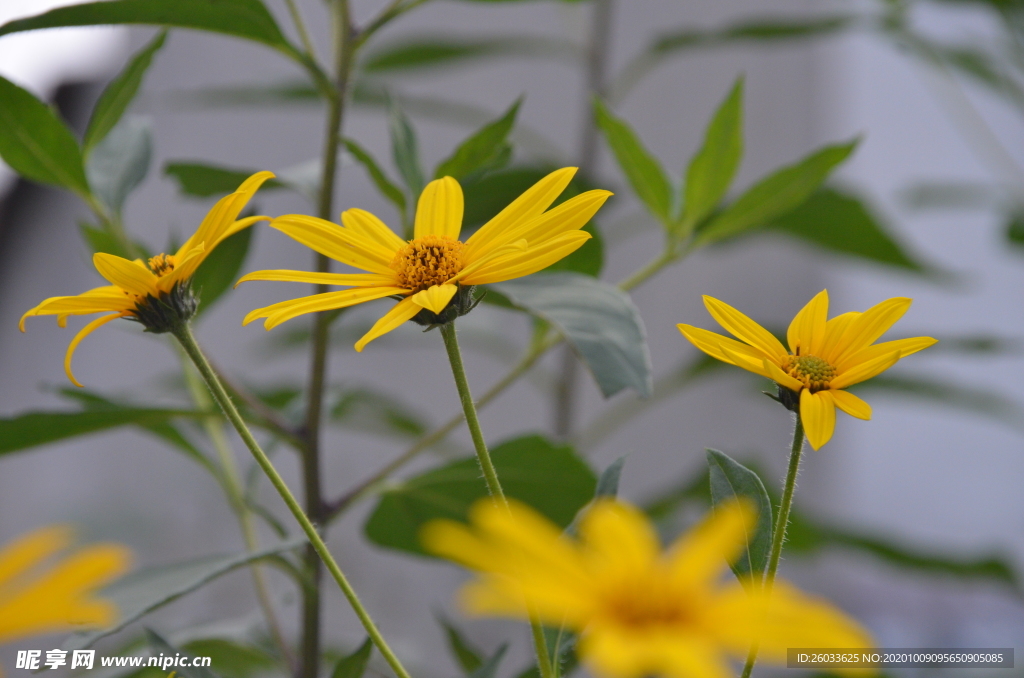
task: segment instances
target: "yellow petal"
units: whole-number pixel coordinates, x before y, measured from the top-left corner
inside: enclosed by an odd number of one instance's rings
[[[52,297],[45,300],[25,313],[20,320],[19,325],[20,331],[25,331],[25,319],[30,316],[49,315],[60,315],[65,318],[69,315],[80,315],[111,311],[126,311],[134,308],[135,304],[134,297],[129,296],[118,286],[105,286],[88,291],[76,296]]]
[[[71,363],[74,352],[81,341],[87,336],[100,327],[113,320],[125,316],[125,313],[117,313],[100,317],[89,323],[78,332],[71,342],[66,353],[64,364],[65,371],[70,381],[76,386],[84,387],[75,377],[71,369]]]
[[[747,536],[756,524],[756,512],[749,500],[733,500],[719,506],[705,517],[702,522],[679,538],[672,547],[671,564],[673,578],[689,591],[701,589],[711,585],[728,565],[735,561],[748,541]]]
[[[261,221],[265,221],[269,222],[273,219],[269,216],[257,215],[235,221],[212,243],[204,243],[208,252],[212,250],[226,239],[231,236]]]
[[[360,209],[349,209],[341,214],[341,219],[344,226],[376,242],[390,251],[394,252],[404,247],[407,243],[392,231],[385,223],[371,213]]]
[[[99,273],[112,284],[134,294],[144,297],[148,295],[157,295],[157,277],[140,261],[132,261],[107,253],[100,252],[93,255],[93,263]]]
[[[531,247],[524,251],[499,257],[459,279],[462,283],[470,285],[493,283],[526,276],[544,269],[575,251],[592,237],[588,232],[576,230],[564,233],[546,242],[540,247]]]
[[[422,308],[410,298],[405,298],[398,303],[386,314],[377,321],[371,329],[356,342],[355,349],[359,353],[371,341],[395,329],[416,315]]]
[[[770,374],[764,364],[772,362],[771,361],[758,355],[757,357],[751,357],[747,352],[741,353],[734,353],[731,349],[731,345],[723,345],[720,346],[721,350],[728,358],[730,363],[764,377],[771,378]]]
[[[382,274],[391,273],[390,264],[393,254],[377,243],[369,240],[357,232],[351,231],[329,221],[304,215],[293,214],[279,217],[270,223],[270,227],[278,230],[304,245],[328,257],[357,268]]]
[[[824,358],[835,366],[845,358],[869,346],[899,320],[909,308],[912,302],[909,298],[898,297],[883,301],[869,309],[851,321],[834,349],[831,356],[818,356]]]
[[[641,578],[648,575],[660,554],[660,543],[657,535],[646,516],[633,507],[613,500],[602,500],[595,503],[584,515],[579,525],[580,540],[591,570],[599,576]]]
[[[835,365],[836,369],[841,373],[850,369],[861,363],[867,362],[881,356],[890,354],[897,350],[902,358],[934,345],[939,340],[929,337],[917,337],[874,344],[849,355]]]
[[[403,288],[393,287],[370,287],[366,288],[357,288],[312,295],[282,302],[254,310],[245,317],[242,324],[245,325],[259,318],[266,318],[265,329],[269,330],[299,315],[337,309],[393,295],[407,293]]]
[[[778,366],[769,360],[765,359],[763,364],[765,369],[768,373],[769,378],[781,385],[794,391],[799,391],[805,388],[803,382],[786,373]]]
[[[531,247],[540,245],[562,233],[580,229],[585,226],[612,194],[609,190],[591,190],[573,198],[505,233],[498,241],[502,243],[512,242],[516,240],[526,240]],[[486,250],[481,250],[474,253],[481,257],[486,254]],[[473,259],[471,255],[467,255],[467,262],[471,263]],[[492,247],[499,243],[495,242]]]
[[[787,338],[791,352],[795,355],[817,355],[824,342],[829,301],[827,290],[823,290],[809,301],[805,306],[794,318],[787,331]]]
[[[828,320],[826,324],[825,336],[818,356],[827,360],[834,353],[835,349],[846,329],[853,320],[862,314],[859,312],[847,312]]]
[[[829,441],[834,432],[835,422],[835,404],[830,391],[820,391],[812,394],[807,388],[800,392],[800,415],[807,439],[813,449],[818,450]]]
[[[173,270],[166,275],[157,278],[157,287],[160,291],[168,292],[178,283],[192,277],[205,258],[208,253],[204,244],[200,243],[199,245],[183,255],[176,264]]]
[[[419,198],[415,219],[414,235],[417,239],[427,235],[446,236],[454,240],[458,240],[461,229],[464,207],[464,202],[462,188],[454,178],[448,176],[432,181],[425,187]]]
[[[872,410],[870,405],[862,399],[855,395],[844,390],[831,390],[830,392],[834,400],[837,407],[851,416],[864,420],[870,420],[872,416]]]
[[[705,295],[703,299],[706,307],[712,316],[728,331],[742,341],[759,349],[772,358],[774,362],[779,362],[788,354],[783,345],[773,335],[751,319],[733,307],[709,296]]]
[[[380,286],[397,286],[395,276],[372,273],[366,274],[345,274],[308,272],[285,270],[263,270],[250,273],[239,279],[235,286],[247,281],[279,281],[361,287]]]
[[[35,565],[67,547],[71,543],[72,532],[68,526],[55,525],[35,530],[4,545],[0,552],[0,586],[27,571]]]
[[[568,186],[577,170],[574,166],[553,171],[536,183],[473,234],[465,243],[464,256],[473,261],[482,253],[510,241],[505,235],[530,219],[544,212],[564,190]]]
[[[270,172],[263,171],[254,174],[245,180],[235,192],[219,200],[208,213],[196,231],[179,249],[176,254],[180,257],[204,243],[208,254],[226,235],[228,231],[232,229],[239,214],[263,183],[276,175]]]
[[[658,676],[662,678],[729,678],[733,675],[724,656],[709,640],[696,633],[690,634],[673,629],[657,628],[642,631],[611,623],[596,623],[578,640],[578,654],[587,667],[599,678],[644,678],[648,676]]]
[[[761,361],[768,356],[759,349],[739,342],[731,338],[707,330],[684,324],[678,324],[677,328],[692,344],[710,356],[727,363],[735,364],[723,350],[723,347],[727,347],[730,353],[746,356],[752,361]]]
[[[425,290],[418,292],[410,297],[416,304],[437,314],[441,313],[458,291],[458,286],[454,284],[445,284],[443,285],[435,285]]]
[[[840,373],[830,381],[829,389],[843,389],[866,380],[888,369],[898,361],[900,357],[899,351],[886,355],[879,356],[869,361],[856,365],[848,370]]]

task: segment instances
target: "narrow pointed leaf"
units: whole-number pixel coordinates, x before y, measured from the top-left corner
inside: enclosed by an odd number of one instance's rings
[[[738,168],[743,154],[743,79],[739,78],[716,112],[706,130],[703,145],[691,161],[686,176],[682,220],[683,230],[688,233],[716,207],[730,186]]]
[[[739,578],[752,573],[758,576],[762,575],[767,565],[772,538],[772,507],[766,490],[761,480],[756,473],[719,451],[706,449],[710,479],[712,504],[716,506],[729,501],[742,498],[751,502],[757,512],[757,523],[747,539],[747,547],[741,557],[730,565]]]
[[[468,678],[495,678],[500,664],[508,648],[508,644],[502,644],[489,659],[469,674]]]
[[[393,159],[405,183],[414,205],[425,185],[425,181],[419,158],[418,146],[414,130],[407,116],[393,101],[390,106],[389,117],[389,130],[391,141]]]
[[[368,73],[388,73],[436,68],[448,68],[463,63],[479,64],[486,58],[518,56],[566,61],[576,61],[580,56],[580,49],[569,41],[528,36],[510,36],[473,38],[451,35],[438,35],[405,39],[377,47],[362,60],[362,71]]]
[[[372,155],[352,139],[345,139],[344,144],[347,151],[352,157],[364,167],[374,184],[383,196],[395,205],[401,214],[405,215],[407,208],[406,197],[400,188],[396,186],[382,169]]]
[[[600,475],[595,493],[595,497],[610,497],[614,498],[618,493],[619,484],[623,467],[625,462],[625,457],[620,457],[605,469]]]
[[[500,118],[486,124],[459,145],[451,156],[438,165],[433,178],[451,176],[457,180],[461,180],[486,165],[502,152],[506,145],[506,140],[514,124],[522,100],[518,99]]]
[[[449,620],[443,616],[437,614],[436,618],[439,624],[444,628],[450,652],[457,663],[467,674],[472,673],[484,663],[480,651],[473,647],[464,637],[461,631]]]
[[[121,214],[127,196],[142,183],[148,173],[152,157],[152,139],[150,122],[145,118],[138,116],[126,117],[93,148],[86,161],[87,176],[94,193],[113,214]]]
[[[164,174],[173,178],[178,184],[179,191],[186,196],[203,198],[213,196],[221,196],[234,192],[246,179],[257,171],[253,169],[221,167],[201,162],[174,161],[164,165]],[[285,187],[284,183],[274,178],[262,184],[261,192]]]
[[[373,650],[372,639],[368,638],[351,654],[341,658],[337,663],[331,674],[331,678],[362,678]]]

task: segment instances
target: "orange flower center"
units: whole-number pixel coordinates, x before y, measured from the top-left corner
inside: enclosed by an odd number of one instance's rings
[[[163,276],[173,271],[175,264],[172,256],[162,253],[148,259],[148,266],[155,275],[159,276]]]
[[[464,244],[447,236],[427,235],[410,241],[395,254],[390,266],[398,275],[399,285],[415,292],[425,290],[433,286],[443,284],[460,272],[463,267],[462,252]]]
[[[831,380],[836,376],[836,368],[825,360],[816,356],[811,355],[797,356],[788,356],[787,361],[783,366],[784,371],[795,378],[803,382],[806,388],[813,392],[827,389]]]
[[[692,616],[681,596],[672,595],[666,591],[657,591],[648,586],[634,587],[627,586],[609,597],[606,603],[608,616],[620,625],[638,630],[652,630],[659,627],[674,626],[691,621]]]

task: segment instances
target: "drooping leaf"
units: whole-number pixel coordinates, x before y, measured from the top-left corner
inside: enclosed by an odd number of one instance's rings
[[[345,139],[344,144],[346,149],[351,156],[364,167],[373,182],[382,195],[393,203],[403,217],[406,213],[407,207],[406,197],[402,190],[394,184],[370,153],[364,149],[351,139]]]
[[[258,170],[221,167],[201,162],[188,162],[177,161],[164,164],[164,174],[175,179],[182,195],[204,198],[212,196],[220,196],[234,192],[250,176]],[[261,191],[283,188],[284,184],[276,179],[272,179],[262,184]]]
[[[716,112],[706,130],[703,144],[690,163],[686,176],[682,219],[682,230],[688,233],[716,207],[730,186],[740,163],[743,152],[743,78],[739,78]]]
[[[249,227],[230,236],[221,242],[206,258],[199,267],[194,275],[192,284],[200,299],[200,307],[197,313],[205,313],[240,277],[241,271],[250,250],[256,228]]]
[[[785,233],[831,251],[914,272],[927,272],[927,267],[912,257],[887,231],[880,221],[862,200],[850,194],[834,188],[821,188],[796,208],[775,218],[767,227]]]
[[[376,47],[363,59],[362,70],[367,73],[378,74],[434,68],[447,68],[462,63],[480,63],[485,57],[501,57],[516,56],[565,60],[576,60],[579,56],[579,48],[568,41],[550,39],[533,36],[510,36],[479,38],[467,38],[459,36],[427,36],[398,41]]]
[[[626,459],[625,457],[620,457],[606,468],[599,477],[595,493],[595,497],[610,497],[614,498],[618,493],[619,484],[622,470]]]
[[[505,146],[508,135],[514,125],[522,100],[518,98],[500,118],[486,124],[461,143],[455,150],[452,155],[438,165],[434,173],[434,178],[450,176],[460,181],[467,176],[483,167],[500,154]]]
[[[94,108],[83,138],[83,148],[86,155],[115,128],[136,95],[146,72],[150,66],[155,55],[162,47],[166,39],[167,31],[161,31],[150,43],[135,55],[121,72],[109,84],[101,95]]]
[[[469,458],[453,462],[398,483],[384,492],[364,528],[370,541],[381,546],[420,555],[428,555],[420,545],[419,532],[428,521],[444,518],[466,522],[469,506],[488,495],[476,458]],[[490,452],[506,495],[528,504],[563,528],[568,525],[579,510],[593,498],[597,479],[584,461],[577,456],[569,446],[555,444],[539,436],[533,435],[514,439],[495,446]]]
[[[461,631],[449,620],[438,613],[435,617],[439,624],[444,628],[450,652],[458,665],[468,674],[473,672],[483,664],[482,653],[471,645],[464,637]]]
[[[332,671],[331,678],[362,678],[373,650],[373,644],[371,639],[367,638],[354,652],[341,658],[337,663]]]
[[[305,544],[307,540],[303,537],[284,541],[256,552],[205,557],[138,571],[130,574],[108,586],[102,595],[116,604],[119,614],[117,621],[109,627],[98,630],[74,634],[62,643],[61,647],[68,650],[81,649],[88,647],[100,639],[118,631],[147,614],[195,590],[226,573],[259,560],[282,554]]]
[[[405,438],[418,438],[428,432],[428,425],[424,418],[405,404],[391,396],[369,388],[357,387],[343,390],[330,410],[330,420],[334,423],[356,430],[388,436],[397,436]]]
[[[585,275],[568,272],[538,274],[491,285],[515,305],[541,318],[558,329],[590,370],[606,398],[626,388],[631,388],[644,398],[652,393],[651,361],[646,341],[646,332],[638,310],[628,295],[615,287]]]
[[[21,31],[72,26],[137,24],[211,31],[259,42],[292,56],[298,53],[285,38],[271,14],[260,0],[108,0],[60,7],[38,15],[12,21],[0,27],[0,36]]]
[[[119,215],[129,194],[142,183],[148,172],[152,157],[152,145],[151,124],[147,118],[136,116],[126,117],[93,148],[86,161],[87,176],[94,194],[114,214]]]
[[[634,131],[625,121],[614,116],[599,99],[595,99],[594,106],[595,119],[616,159],[634,192],[651,212],[655,216],[664,224],[670,224],[673,198],[673,189],[664,171],[657,160],[646,150]]]
[[[713,506],[718,506],[726,502],[737,499],[744,499],[750,502],[757,512],[757,521],[752,531],[746,535],[747,546],[742,556],[730,565],[738,577],[744,577],[752,573],[759,578],[763,573],[767,565],[773,534],[773,520],[771,503],[767,492],[759,476],[753,471],[718,450],[706,449],[709,473],[711,497]]]
[[[83,198],[89,195],[90,191],[85,172],[82,154],[74,135],[52,109],[29,92],[0,76],[0,156],[17,173],[28,179],[61,187],[74,192]]]
[[[834,168],[848,157],[857,145],[856,141],[850,143],[824,147],[792,165],[780,169],[758,182],[698,231],[694,246],[700,246],[738,235],[753,228],[766,225],[799,206],[818,189]]]
[[[209,668],[193,665],[192,656],[171,645],[161,636],[150,628],[145,628],[145,634],[151,657],[158,656],[177,657],[182,654],[190,661],[181,662],[181,666],[176,666],[174,673],[179,674],[185,678],[218,678],[216,674]]]
[[[416,202],[425,185],[424,176],[419,158],[419,151],[415,133],[411,123],[405,113],[393,100],[389,106],[389,130],[391,142],[393,160],[407,188],[412,203]]]

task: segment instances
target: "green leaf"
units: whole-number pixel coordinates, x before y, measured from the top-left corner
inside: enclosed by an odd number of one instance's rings
[[[141,184],[148,172],[152,157],[151,125],[147,118],[131,116],[124,119],[97,144],[86,160],[86,173],[94,194],[113,214],[120,215],[124,204],[130,193]]]
[[[119,409],[71,412],[56,412],[38,411],[30,412],[13,417],[0,419],[0,455],[20,451],[33,447],[92,433],[130,425],[146,427],[165,423],[177,417],[199,418],[209,414],[193,410],[186,410],[124,407]]]
[[[177,648],[168,643],[164,638],[151,629],[145,628],[145,634],[151,657],[161,656],[176,657],[183,654],[191,660],[193,657],[187,653],[183,653]],[[187,661],[176,667],[174,673],[179,674],[185,678],[217,678],[217,674],[204,666],[193,666],[191,661]]]
[[[684,233],[692,232],[693,227],[709,215],[722,199],[732,182],[743,154],[743,101],[744,81],[742,77],[737,79],[730,92],[717,110],[706,130],[703,145],[691,161],[687,172],[685,184],[685,196],[681,221]]]
[[[1017,250],[1020,251],[1024,250],[1024,212],[1018,208],[1009,214],[1006,221],[1005,235],[1007,243]]]
[[[193,287],[200,299],[199,313],[205,312],[228,290],[239,277],[252,243],[255,227],[249,227],[230,236],[218,244],[214,250],[207,256],[194,274]]]
[[[91,253],[102,252],[113,254],[130,260],[132,256],[125,247],[122,240],[114,235],[108,230],[102,229],[86,222],[80,222],[79,226],[81,234]]]
[[[111,626],[98,630],[74,634],[59,645],[66,650],[82,649],[88,647],[100,639],[118,631],[147,614],[199,588],[226,573],[254,562],[281,554],[304,545],[307,541],[303,537],[285,541],[253,553],[249,552],[218,556],[210,556],[138,571],[119,579],[104,590],[103,596],[115,604],[119,613],[118,619]]]
[[[649,51],[662,56],[696,47],[718,46],[735,42],[747,41],[770,42],[812,37],[835,33],[848,28],[854,21],[853,17],[840,16],[806,20],[762,19],[738,23],[723,29],[708,31],[688,29],[661,35],[653,44]]]
[[[405,216],[407,208],[406,197],[400,188],[393,183],[369,152],[364,149],[351,139],[345,139],[344,144],[346,149],[351,156],[364,167],[373,182],[382,195],[395,205],[401,215]]]
[[[211,31],[259,42],[292,56],[297,56],[296,50],[288,43],[273,17],[260,0],[109,0],[62,7],[34,16],[9,22],[0,27],[0,36],[21,31],[72,26],[137,24]]]
[[[595,99],[594,104],[595,119],[615,157],[619,166],[628,180],[634,192],[654,215],[664,224],[668,225],[671,221],[671,211],[673,199],[673,189],[664,171],[658,162],[644,147],[635,133],[626,122],[614,116],[599,99]]]
[[[558,272],[538,274],[491,285],[518,307],[548,322],[557,328],[590,370],[606,398],[626,388],[632,388],[644,398],[652,393],[651,361],[646,341],[646,332],[638,310],[626,293],[609,284],[579,273]]]
[[[595,493],[595,497],[615,497],[618,493],[619,484],[622,470],[625,462],[625,457],[620,457],[603,471],[599,477]]]
[[[393,100],[389,107],[389,131],[391,142],[393,159],[406,186],[414,204],[425,186],[424,177],[419,158],[418,146],[414,130],[408,118]]]
[[[757,522],[752,532],[747,535],[745,552],[736,562],[730,564],[736,576],[742,578],[753,573],[759,578],[763,573],[767,565],[773,535],[771,502],[762,481],[755,472],[740,464],[721,452],[711,449],[706,450],[709,473],[711,497],[713,506],[718,506],[733,499],[744,498],[752,503],[757,512]]]
[[[355,430],[383,435],[417,439],[428,432],[428,426],[423,417],[392,396],[368,388],[358,387],[341,391],[337,401],[330,410],[330,418],[333,423],[340,424]]]
[[[236,191],[241,184],[258,170],[220,167],[200,162],[185,162],[177,161],[164,164],[164,174],[176,180],[180,191],[184,195],[203,198],[228,194]],[[262,184],[261,191],[265,191],[284,187],[283,183],[275,178]]]
[[[166,39],[167,31],[161,31],[149,44],[135,55],[120,74],[111,81],[98,100],[84,135],[83,144],[84,154],[89,155],[91,149],[107,136],[120,120],[137,93],[144,77],[157,51],[161,49]]]
[[[758,182],[708,223],[706,227],[699,230],[693,247],[697,247],[738,235],[753,228],[765,225],[799,206],[819,187],[837,165],[844,161],[854,151],[857,141],[851,143],[824,147],[795,164],[781,169]]]
[[[459,36],[426,36],[394,42],[376,48],[363,59],[362,72],[375,74],[448,67],[461,63],[479,64],[485,57],[516,56],[574,61],[580,57],[580,49],[568,41],[526,36],[511,36],[479,38],[467,38]]]
[[[522,102],[521,98],[514,102],[501,117],[486,124],[461,143],[450,157],[440,163],[435,170],[434,179],[450,175],[457,180],[461,180],[494,160],[505,148],[508,135],[514,125],[518,111]]]
[[[482,664],[469,674],[468,678],[495,678],[500,664],[508,648],[508,644],[502,644],[487,661]]]
[[[419,539],[420,530],[429,521],[442,518],[466,521],[470,505],[489,495],[475,457],[453,462],[399,483],[383,492],[364,529],[369,540],[378,545],[420,555],[429,555],[422,549]],[[570,524],[577,512],[593,498],[597,480],[585,462],[568,446],[555,444],[538,435],[517,438],[497,445],[490,452],[506,495],[529,505],[563,528]]]
[[[465,673],[472,673],[484,663],[480,651],[471,646],[457,627],[449,620],[438,613],[435,617],[439,624],[444,628],[449,648],[453,657]]]
[[[90,195],[90,191],[84,168],[83,157],[75,137],[52,109],[26,90],[0,76],[0,156],[16,172],[26,178],[39,182],[55,185],[72,191],[84,198]]]
[[[332,671],[331,678],[362,678],[373,650],[373,644],[371,639],[367,638],[360,646],[360,647],[351,654],[341,658],[337,663]]]
[[[250,678],[279,668],[279,662],[264,649],[222,638],[202,638],[182,643],[179,647],[194,657],[210,657],[212,666],[220,673],[231,678]]]
[[[782,232],[831,251],[914,272],[926,272],[928,268],[912,257],[887,231],[880,221],[862,200],[848,193],[832,188],[821,188],[793,210],[777,217],[767,227]]]

